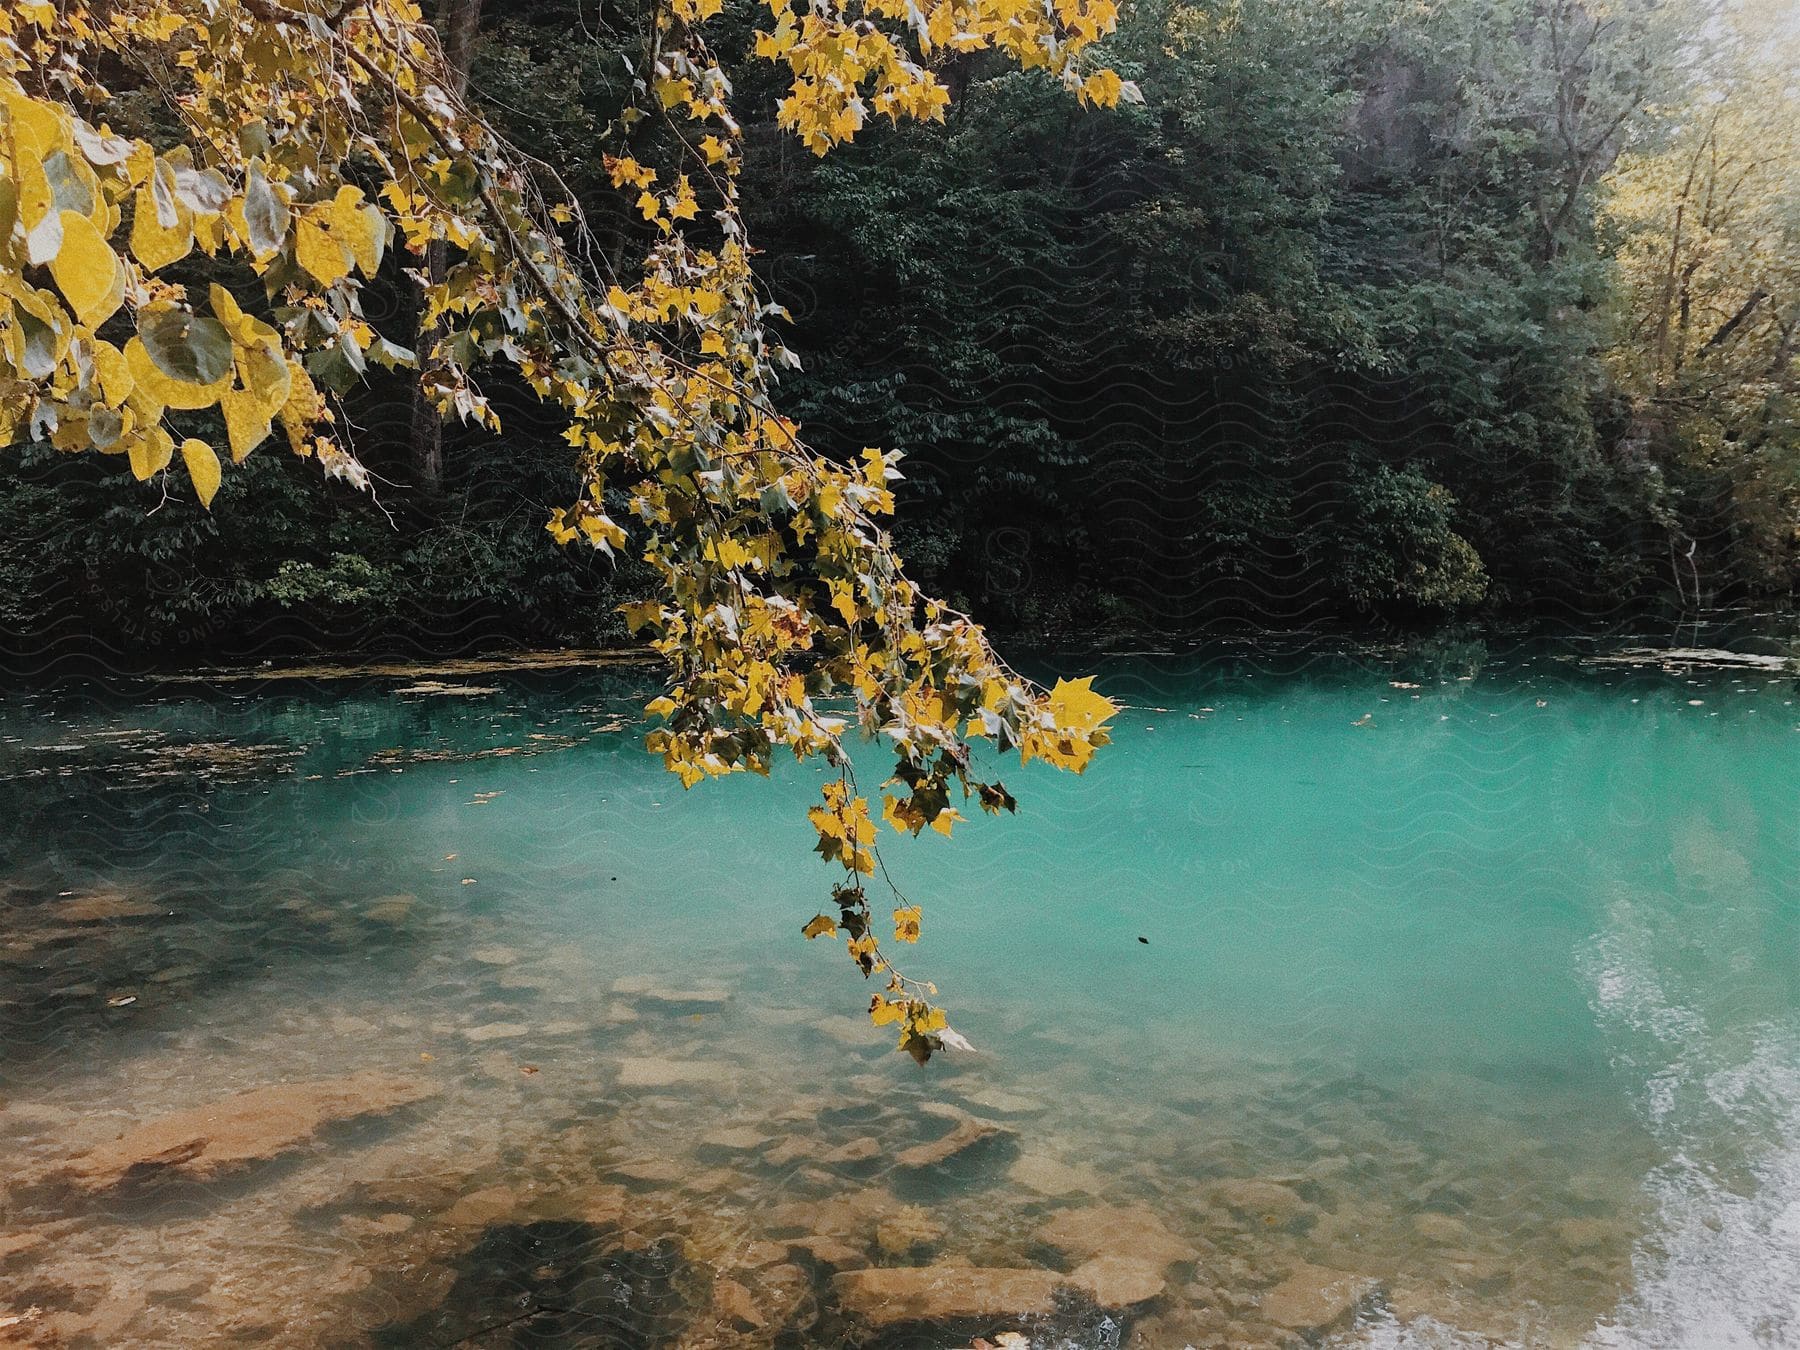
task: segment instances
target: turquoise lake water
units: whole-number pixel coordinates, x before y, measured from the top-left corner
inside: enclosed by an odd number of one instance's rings
[[[36,1308],[27,1332],[94,1344],[633,1344],[967,1344],[971,1327],[871,1329],[836,1302],[831,1270],[869,1265],[1071,1266],[1040,1234],[1061,1210],[1102,1205],[1141,1207],[1192,1249],[1150,1301],[1016,1322],[1040,1346],[1289,1344],[1800,1346],[1800,691],[1787,670],[1596,662],[1588,646],[1469,643],[1371,653],[1243,647],[1028,663],[1035,672],[1091,673],[1128,711],[1085,777],[1014,769],[1020,815],[885,846],[892,878],[926,913],[907,971],[936,981],[954,1024],[978,1049],[915,1067],[860,1015],[869,990],[830,944],[800,938],[834,878],[809,852],[810,765],[684,791],[640,747],[646,671],[447,674],[448,693],[408,678],[159,684],[13,694],[0,709],[0,1142],[21,1181],[0,1205],[0,1316]],[[371,1068],[418,1077],[432,1097],[389,1118],[339,1126],[201,1187],[75,1198],[38,1179],[131,1126],[269,1083],[313,1081]],[[1357,1279],[1355,1309],[1305,1328],[1276,1320],[1272,1289],[1319,1267]],[[895,1157],[972,1115],[996,1132],[940,1169],[896,1166]],[[836,1235],[859,1257],[778,1256],[794,1236]],[[720,1314],[725,1279],[749,1295],[764,1325]],[[882,1225],[899,1213],[919,1234],[896,1246]]]

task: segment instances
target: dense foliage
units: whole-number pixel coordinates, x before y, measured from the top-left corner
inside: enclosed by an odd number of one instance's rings
[[[1484,5],[1159,0],[1136,8],[1110,44],[1114,63],[1144,90],[1143,104],[1096,113],[1041,78],[974,51],[943,58],[944,125],[867,126],[853,145],[816,159],[778,126],[784,86],[748,7],[729,6],[712,23],[743,126],[742,195],[763,281],[792,316],[780,339],[802,359],[781,399],[815,444],[846,457],[880,444],[910,455],[895,530],[915,577],[987,621],[1026,631],[1178,628],[1226,614],[1278,622],[1359,615],[1414,619],[1493,609],[1560,615],[1788,594],[1795,572],[1797,167],[1791,37],[1774,6],[1499,0]],[[499,438],[450,426],[439,469],[424,464],[397,379],[382,373],[348,400],[380,499],[295,488],[287,465],[223,519],[113,496],[99,547],[97,517],[49,485],[105,476],[44,453],[0,487],[0,594],[21,647],[45,638],[253,649],[282,638],[426,645],[607,640],[621,635],[608,601],[639,596],[654,580],[626,553],[619,564],[547,549],[534,521],[578,490],[555,423],[504,380],[483,387],[505,428]],[[500,7],[453,0],[439,19],[481,19],[469,51],[475,98],[585,206],[596,252],[616,264],[642,246],[645,223],[606,165],[635,92],[629,63],[655,41],[649,7],[542,0]],[[376,280],[370,302],[410,315],[406,287]],[[204,558],[201,586],[161,559]]]
[[[903,129],[816,168],[770,154],[787,212],[758,224],[787,238],[775,268],[801,313],[802,419],[849,443],[879,426],[911,451],[914,510],[900,519],[915,567],[997,620],[1164,629],[1227,613],[1278,622],[1353,614],[1424,618],[1483,608],[1561,616],[1789,593],[1794,575],[1795,222],[1800,219],[1791,46],[1731,44],[1698,7],[1509,0],[1425,6],[1226,0],[1137,9],[1116,44],[1146,103],[1105,120],[1057,105],[1030,82],[997,70],[974,80],[948,129]],[[1641,371],[1658,291],[1647,278],[1682,207],[1669,159],[1738,102],[1756,105],[1761,151],[1730,162],[1757,179],[1758,206],[1733,198],[1741,244],[1688,230],[1712,296],[1689,341],[1702,346],[1745,304],[1756,324],[1673,394]]]

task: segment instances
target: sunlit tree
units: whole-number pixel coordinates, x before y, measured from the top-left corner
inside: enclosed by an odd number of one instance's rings
[[[1800,188],[1800,34],[1788,5],[1749,3],[1726,7],[1718,14],[1688,97],[1667,110],[1658,140],[1624,157],[1608,183],[1607,217],[1616,235],[1624,317],[1612,364],[1633,400],[1639,436],[1660,454],[1681,456],[1728,475],[1754,538],[1740,541],[1758,554],[1765,570],[1777,571],[1792,555],[1800,496]]]

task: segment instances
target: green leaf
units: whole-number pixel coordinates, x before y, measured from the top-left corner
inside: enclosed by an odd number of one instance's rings
[[[196,316],[180,310],[168,309],[139,315],[138,333],[153,364],[169,378],[193,384],[210,385],[225,377],[233,368],[233,344],[225,328],[215,319]]]
[[[260,256],[267,256],[280,250],[285,242],[291,218],[287,205],[266,178],[260,161],[252,161],[246,177],[244,215],[253,251]]]

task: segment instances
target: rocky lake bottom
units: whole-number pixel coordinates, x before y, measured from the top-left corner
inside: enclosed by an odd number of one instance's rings
[[[1792,681],[1779,672],[1596,674],[1533,660],[1421,669],[1364,661],[1275,673],[1254,662],[1112,669],[1134,710],[1108,765],[1082,781],[1020,776],[1021,820],[971,826],[954,844],[889,846],[927,925],[910,965],[930,973],[975,1050],[915,1065],[858,1011],[867,991],[841,955],[798,935],[831,880],[804,849],[806,774],[680,793],[637,743],[637,675],[399,684],[16,697],[0,717],[7,870],[0,898],[0,1345],[947,1347],[1786,1345],[1800,1342],[1800,1137],[1795,860]]]

